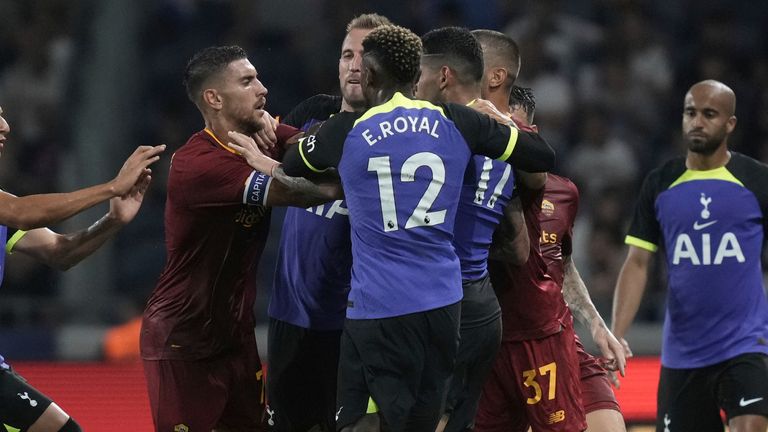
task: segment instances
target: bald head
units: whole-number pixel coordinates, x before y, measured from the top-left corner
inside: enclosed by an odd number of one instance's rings
[[[723,83],[715,80],[705,80],[695,84],[691,87],[686,95],[686,101],[696,95],[698,99],[708,99],[712,104],[716,104],[722,111],[726,115],[731,116],[735,115],[736,97],[732,89]]]
[[[727,139],[736,126],[735,110],[736,100],[733,90],[724,84],[714,80],[706,80],[695,84],[690,88],[685,97],[682,126],[684,139],[690,152],[706,155],[710,155],[718,151],[727,151]]]

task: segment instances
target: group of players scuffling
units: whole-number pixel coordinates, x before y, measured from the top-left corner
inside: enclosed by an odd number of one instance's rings
[[[144,311],[140,343],[153,421],[157,431],[476,431],[625,431],[624,420],[610,384],[632,354],[624,337],[638,309],[654,251],[664,247],[669,278],[656,429],[660,432],[715,431],[765,431],[768,427],[768,304],[762,281],[761,257],[768,206],[768,166],[728,149],[728,138],[736,125],[734,92],[722,83],[708,79],[693,85],[685,95],[682,126],[687,153],[651,172],[644,181],[626,240],[630,250],[617,280],[611,332],[594,307],[572,257],[573,227],[579,202],[578,189],[569,179],[552,174],[556,155],[533,123],[535,100],[531,89],[514,86],[522,64],[517,43],[502,32],[446,27],[419,36],[377,14],[363,14],[348,23],[339,61],[340,96],[316,95],[302,102],[278,123],[265,109],[267,91],[243,49],[236,46],[209,47],[196,53],[187,64],[183,83],[206,123],[171,157],[165,217],[167,262]],[[45,259],[22,241],[40,228],[112,197],[109,219],[127,223],[135,214],[150,180],[148,167],[164,148],[141,147],[106,190],[81,190],[77,205],[50,198],[32,202],[54,216],[23,223],[3,214],[5,225],[29,229],[11,236],[6,246]],[[0,421],[12,430],[79,432],[80,427],[61,409],[19,377],[0,357]],[[273,206],[287,206],[269,307],[268,372],[261,367],[254,332],[255,283],[250,279],[265,246]],[[117,230],[100,221],[80,235],[79,261]],[[589,329],[601,355],[588,355],[574,331],[574,315]],[[8,195],[6,207],[24,199]],[[0,140],[10,130],[3,119]]]

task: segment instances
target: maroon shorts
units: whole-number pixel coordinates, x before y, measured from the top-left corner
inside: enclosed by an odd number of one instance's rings
[[[534,430],[563,431],[571,432],[585,430],[587,426],[582,401],[579,363],[572,326],[567,326],[559,333],[540,339],[525,341],[504,341],[495,362],[493,371],[485,383],[475,423],[475,431],[526,431],[529,426]]]
[[[577,334],[575,339],[581,372],[581,387],[583,403],[585,412],[588,413],[603,409],[609,409],[621,412],[620,408],[612,388],[606,371],[599,363],[595,357],[586,352]]]
[[[262,368],[255,345],[251,348],[235,353],[219,356],[211,359],[190,361],[182,360],[143,360],[147,382],[150,404],[155,430],[161,432],[209,431],[218,428],[241,431],[263,431],[264,398]]]

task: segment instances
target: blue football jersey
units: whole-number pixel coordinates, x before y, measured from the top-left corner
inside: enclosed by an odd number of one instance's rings
[[[345,201],[340,200],[306,209],[287,207],[283,223],[272,292],[268,309],[270,317],[301,327],[317,330],[337,330],[342,329],[350,286],[352,259],[349,218]],[[339,112],[341,105],[341,97],[317,94],[301,103],[284,118],[283,122],[306,131],[316,124]]]
[[[466,168],[455,224],[454,237],[454,246],[461,263],[462,280],[476,280],[487,274],[487,259],[494,232],[504,214],[505,208],[512,196],[514,185],[514,177],[512,168],[509,164],[486,157],[475,155]]]
[[[668,272],[668,290],[661,363],[670,368],[696,368],[714,364],[745,353],[768,352],[768,303],[763,283],[761,257],[767,218],[768,198],[765,187],[768,182],[768,167],[734,151],[726,166],[706,171],[687,170],[683,158],[673,160],[649,174],[644,183],[626,243],[652,251],[664,247]]]

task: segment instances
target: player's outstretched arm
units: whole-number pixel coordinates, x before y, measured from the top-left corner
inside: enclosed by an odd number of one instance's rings
[[[569,307],[578,320],[589,329],[593,340],[600,350],[604,361],[603,366],[610,370],[618,370],[623,377],[625,373],[626,359],[625,352],[621,344],[610,331],[591,300],[588,290],[576,267],[572,257],[567,256],[564,263],[565,269],[563,287],[563,295]]]
[[[244,157],[252,168],[268,175],[277,181],[270,184],[270,189],[268,195],[268,200],[265,204],[271,206],[295,206],[305,208],[344,197],[339,182],[316,183],[301,177],[288,176],[284,171],[280,163],[263,154],[260,148],[252,138],[237,132],[229,132],[230,141],[228,145]]]
[[[504,217],[494,233],[493,240],[488,254],[491,258],[507,262],[514,265],[522,265],[527,261],[530,251],[530,241],[525,223],[521,200],[519,196],[515,196],[504,209]]]
[[[117,176],[109,182],[68,193],[41,194],[19,197],[0,191],[0,223],[12,227],[27,230],[38,228],[57,223],[110,198],[126,195],[144,176],[148,176],[150,172],[148,166],[159,159],[159,154],[165,149],[165,145],[159,146],[140,146],[125,162]]]
[[[87,228],[73,233],[61,234],[54,232],[47,228],[34,229],[24,234],[18,241],[14,243],[12,251],[22,253],[61,271],[66,271],[100,248],[103,244],[136,216],[151,180],[150,176],[145,176],[126,196],[111,198],[110,203],[110,209],[107,214]]]

